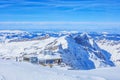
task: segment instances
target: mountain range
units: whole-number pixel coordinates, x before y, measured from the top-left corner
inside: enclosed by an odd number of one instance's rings
[[[88,33],[82,33],[75,31],[70,31],[72,32],[67,31],[53,32],[48,31],[44,32],[34,32],[18,31],[20,30],[13,31],[7,30],[5,31],[0,31],[0,58],[11,58],[27,54],[28,55],[32,53],[41,56],[44,54],[44,56],[49,55],[60,55],[62,58],[62,62],[67,65],[65,66],[70,66],[72,70],[73,69],[79,69],[86,70],[104,67],[107,67],[120,66],[120,34],[110,34],[106,32],[98,33],[94,32]],[[45,51],[48,50],[49,52],[53,52],[53,54],[45,54],[41,52]]]

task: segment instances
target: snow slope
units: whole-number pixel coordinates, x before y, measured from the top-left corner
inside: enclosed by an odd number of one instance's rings
[[[83,71],[85,70],[67,70],[67,68],[59,67],[60,66],[56,67],[58,66],[52,68],[40,66],[41,65],[36,65],[24,62],[17,62],[11,61],[7,60],[9,61],[0,60],[0,80],[27,80],[25,79],[30,80],[120,80],[119,74],[120,72],[120,68],[118,67],[110,68],[106,68],[91,70]]]
[[[83,34],[72,36],[71,35],[64,37],[63,37],[59,39],[58,37],[58,43],[61,43],[60,52],[62,55],[63,60],[66,64],[70,65],[73,69],[93,69],[103,67],[114,66],[114,62],[113,64],[111,60],[110,62],[110,54],[107,52],[99,48],[97,44],[95,43],[93,39],[91,39],[86,33],[84,34],[83,32]]]
[[[98,47],[94,40],[86,33],[82,33],[84,34],[78,34],[74,35],[68,34],[64,36],[56,37],[45,37],[42,39],[35,39],[37,40],[32,39],[27,41],[18,41],[2,43],[0,45],[0,57],[3,58],[14,58],[22,56],[25,54],[38,54],[39,56],[40,57],[44,55],[47,55],[43,53],[47,50],[49,51],[57,53],[59,53],[54,55],[61,55],[62,57],[63,62],[67,65],[73,68],[74,69],[82,69],[86,70],[89,69],[93,69],[103,67],[107,67],[114,66],[114,62],[113,64],[110,60],[110,56],[112,56],[107,52],[106,52]],[[42,53],[43,55],[41,55]]]
[[[111,60],[114,62],[116,66],[120,66],[120,41],[116,41],[104,39],[102,40],[97,41],[97,44],[103,49],[109,52],[112,56],[111,55]]]
[[[20,42],[16,42],[6,43],[1,43],[0,46],[0,53],[1,57],[14,57],[22,55],[20,54],[23,53],[23,52],[28,54],[36,52],[36,53],[42,50],[42,48],[44,48],[48,43],[52,42],[55,38],[52,38],[51,36],[51,38],[43,40],[39,40],[27,41],[23,42],[25,41]],[[36,45],[38,49],[39,47],[39,49],[36,50],[35,47],[36,49]]]
[[[101,33],[94,33],[90,34],[94,39],[100,48],[105,50],[110,53],[111,57],[110,58],[112,62],[115,62],[113,63],[117,66],[120,66],[120,34],[112,34],[105,32]]]

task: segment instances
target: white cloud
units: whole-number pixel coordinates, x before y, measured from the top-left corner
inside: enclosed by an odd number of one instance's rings
[[[47,8],[53,7],[58,8],[58,7],[69,8],[71,10],[78,10],[87,8],[92,9],[90,8],[94,9],[97,9],[97,7],[101,7],[103,9],[107,8],[112,9],[120,9],[120,3],[115,0],[114,1],[112,0],[113,1],[107,0],[109,1],[105,0],[107,1],[103,0],[105,1],[101,0],[102,1],[96,0],[89,0],[85,1],[87,0],[83,1],[85,0],[79,1],[69,1],[59,0],[55,0],[41,1],[36,1],[32,0],[34,1],[19,0],[4,0],[0,1],[0,3],[2,3],[6,4],[0,8],[4,7],[8,7],[6,6],[4,6],[10,4],[14,6],[15,7],[19,6],[23,6],[23,8],[29,7],[33,8],[34,7],[41,7],[42,4],[42,8],[48,7]],[[46,7],[43,7],[44,6]]]
[[[67,22],[63,21],[59,22],[61,21],[58,22],[52,21],[38,22],[26,22],[28,21],[24,22],[20,21],[22,22],[0,22],[0,24],[36,24],[40,25],[45,24],[67,24],[74,25],[78,24],[76,25],[84,24],[88,24],[88,25],[92,24],[96,25],[94,24],[98,25],[96,24],[101,25],[120,25],[120,23],[118,22],[76,22],[72,21],[74,22],[71,21]]]

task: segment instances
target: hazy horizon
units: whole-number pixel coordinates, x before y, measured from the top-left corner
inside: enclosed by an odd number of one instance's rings
[[[22,30],[36,32],[36,31],[40,31],[44,30],[45,32],[45,30],[52,31],[72,31],[87,32],[108,32],[115,33],[119,33],[120,28],[119,30],[120,24],[118,23],[102,23],[86,22],[0,22],[0,30]]]
[[[95,32],[100,31],[104,32],[105,31],[110,32],[114,32],[118,33],[120,31],[119,26],[120,28],[120,1],[118,0],[76,0],[0,0],[0,30],[17,30],[15,29],[22,30],[36,30],[34,31],[43,30],[47,30],[45,29],[54,30],[74,30],[88,32],[88,31]]]

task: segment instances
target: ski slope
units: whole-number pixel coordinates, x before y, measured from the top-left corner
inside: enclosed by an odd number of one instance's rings
[[[120,75],[119,77],[120,71],[120,67],[103,68],[91,70],[68,70],[68,68],[66,67],[55,66],[51,68],[47,66],[47,67],[42,66],[29,63],[25,62],[16,62],[8,60],[9,61],[1,60],[0,61],[0,80],[120,80]]]

